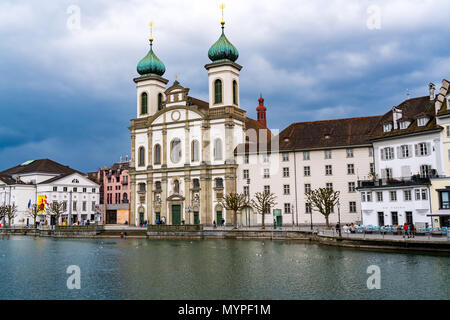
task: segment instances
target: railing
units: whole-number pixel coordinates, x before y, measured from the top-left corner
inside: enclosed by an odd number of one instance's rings
[[[419,177],[414,176],[410,177],[387,178],[372,180],[358,180],[358,188],[372,187],[393,186],[419,185],[430,184],[430,178],[426,177]]]
[[[147,230],[151,232],[152,231],[164,232],[185,231],[202,231],[203,229],[203,225],[168,225],[160,224],[158,225],[148,225]]]

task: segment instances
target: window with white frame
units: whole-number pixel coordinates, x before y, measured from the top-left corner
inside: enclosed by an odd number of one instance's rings
[[[430,151],[430,144],[428,143],[420,143],[415,145],[415,150],[416,156],[425,156],[429,155]]]
[[[346,150],[347,158],[353,158],[354,156],[353,149],[349,148]]]
[[[372,192],[368,191],[370,192],[366,192],[366,198],[367,202],[372,202]]]
[[[288,152],[284,152],[283,154],[282,152],[282,159],[284,162],[289,161],[289,154]]]
[[[400,124],[400,129],[407,129],[409,125],[409,122],[407,121],[401,121]]]
[[[412,197],[411,190],[404,190],[404,201],[411,201],[412,199]]]
[[[244,163],[247,164],[249,163],[249,156],[250,155],[246,154],[244,156]]]
[[[304,153],[303,151],[303,160],[310,160],[310,153],[309,151],[305,151]]]
[[[325,174],[328,175],[332,175],[332,166],[330,165],[326,165],[325,168]]]
[[[268,179],[266,178],[270,178],[270,173],[269,168],[264,168],[263,178]]]
[[[376,194],[377,198],[377,202],[383,202],[383,192],[381,191],[377,191]]]
[[[374,163],[370,163],[369,168],[370,172],[373,172],[374,174],[375,170],[375,164]]]
[[[309,193],[311,190],[311,184],[306,184],[304,185],[305,193]]]
[[[326,189],[331,190],[333,190],[333,183],[326,183]]]
[[[431,165],[421,165],[420,168],[420,175],[422,178],[426,178],[429,177],[429,176],[431,172]]]
[[[425,126],[428,122],[428,118],[426,117],[422,117],[418,119],[418,126],[420,127]]]
[[[283,167],[283,177],[289,177],[289,167],[285,167],[284,169]]]
[[[361,202],[366,202],[366,192],[361,192]]]
[[[348,175],[352,175],[355,174],[354,164],[347,164],[347,173]]]
[[[249,170],[243,170],[243,178],[245,179],[249,179]]]
[[[421,188],[422,200],[428,200],[428,194],[427,189],[423,188],[422,190]]]
[[[419,201],[420,199],[421,201],[421,193],[420,189],[415,189],[415,200]]]
[[[394,159],[394,148],[390,147],[385,147],[387,148],[381,149],[381,160],[390,160]]]
[[[264,188],[264,193],[266,194],[270,194],[270,185],[265,185]]]
[[[397,192],[395,191],[391,191],[389,192],[390,196],[390,201],[397,201]]]
[[[311,174],[310,168],[309,166],[305,166],[304,169],[304,176],[310,176]]]
[[[285,203],[284,206],[284,214],[290,214],[291,212],[291,204],[289,203]]]
[[[348,191],[349,193],[353,193],[357,191],[356,190],[355,182],[348,182]]]
[[[267,154],[263,154],[263,163],[269,163],[269,155]]]
[[[385,123],[383,127],[384,128],[384,132],[390,132],[392,129],[392,124],[390,123]]]
[[[243,191],[244,195],[248,196],[249,194],[249,186],[244,186]]]
[[[352,201],[350,202],[349,203],[349,212],[352,213],[356,213],[357,209],[356,206],[356,202]]]
[[[401,158],[409,158],[411,154],[410,153],[410,146],[408,145],[402,145],[400,148],[401,154]]]
[[[332,151],[330,150],[326,150],[324,151],[325,159],[331,159],[332,157]]]
[[[305,203],[305,212],[309,214],[312,213],[312,207],[310,203]]]
[[[290,185],[284,185],[283,187],[284,195],[289,195],[290,193]]]

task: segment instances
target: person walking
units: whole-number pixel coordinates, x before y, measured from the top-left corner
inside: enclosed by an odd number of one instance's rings
[[[408,226],[407,222],[405,222],[403,227],[404,231],[403,239],[404,238],[405,238],[406,235],[409,239],[408,230]]]
[[[215,220],[213,221],[214,227],[215,228],[217,228],[217,225]]]
[[[411,238],[415,238],[415,234],[416,230],[414,224],[411,223],[410,228],[409,226],[410,232],[410,234]]]

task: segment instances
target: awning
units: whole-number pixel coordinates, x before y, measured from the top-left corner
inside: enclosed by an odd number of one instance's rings
[[[439,210],[434,213],[426,215],[428,216],[431,217],[437,216],[436,217],[450,216],[450,210]]]

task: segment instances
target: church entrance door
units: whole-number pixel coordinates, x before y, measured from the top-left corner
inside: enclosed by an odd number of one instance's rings
[[[181,223],[181,206],[179,205],[172,205],[172,225],[180,225]]]

